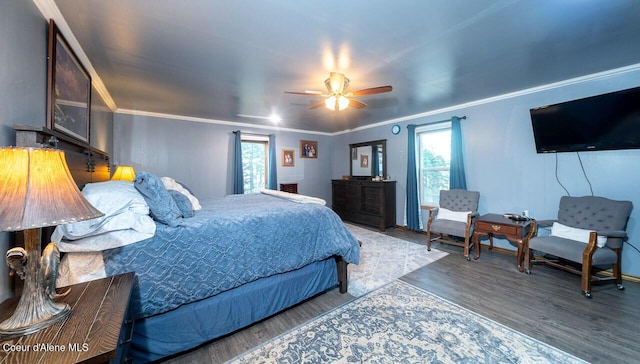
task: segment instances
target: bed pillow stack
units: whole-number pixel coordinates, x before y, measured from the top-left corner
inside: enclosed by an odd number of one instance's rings
[[[131,182],[121,181],[106,181],[97,183],[89,183],[83,188],[82,193],[89,203],[90,203],[105,215],[94,219],[57,226],[51,238],[55,242],[59,242],[60,251],[98,251],[125,245],[145,239],[154,235],[156,226],[149,214],[149,207],[141,194],[136,190]]]

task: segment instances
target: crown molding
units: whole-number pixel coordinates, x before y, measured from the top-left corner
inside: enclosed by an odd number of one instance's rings
[[[260,125],[248,123],[235,122],[213,119],[204,118],[187,116],[171,114],[167,114],[143,111],[127,109],[118,109],[113,113],[139,116],[143,116],[184,121],[206,123],[225,125],[236,127],[244,127],[256,129],[263,129],[279,131],[283,131],[296,133],[331,136],[336,134],[334,133],[322,132],[280,127],[273,125]]]
[[[403,122],[440,114],[447,112],[455,112],[461,109],[500,101],[541,92],[569,86],[585,82],[598,80],[640,71],[640,63],[636,64],[587,75],[574,78],[544,85],[495,96],[455,105],[408,116],[393,119],[373,124],[362,126],[354,129],[346,130],[334,133],[336,135],[348,133],[361,130]]]

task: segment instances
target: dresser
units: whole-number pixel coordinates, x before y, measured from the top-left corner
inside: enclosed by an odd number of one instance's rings
[[[395,227],[396,223],[396,181],[346,180],[332,180],[332,209],[344,220],[372,226],[376,227],[382,231],[390,227]]]

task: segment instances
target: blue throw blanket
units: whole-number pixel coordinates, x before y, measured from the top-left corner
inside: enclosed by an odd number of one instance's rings
[[[356,239],[346,228],[338,216],[329,207],[313,204],[301,204],[262,194],[233,195],[203,203],[203,209],[196,212],[195,216],[184,220],[183,225],[172,227],[158,223],[155,236],[138,243],[102,252],[107,274],[112,275],[135,271],[138,278],[138,287],[132,296],[132,307],[135,318],[147,317],[174,309],[181,305],[203,299],[261,278],[298,269],[308,264],[334,256],[341,256],[348,263],[359,264],[359,246]]]

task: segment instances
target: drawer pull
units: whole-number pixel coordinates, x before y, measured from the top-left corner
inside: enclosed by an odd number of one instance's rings
[[[492,229],[497,232],[498,231],[500,231],[501,227],[500,225],[492,225]]]

